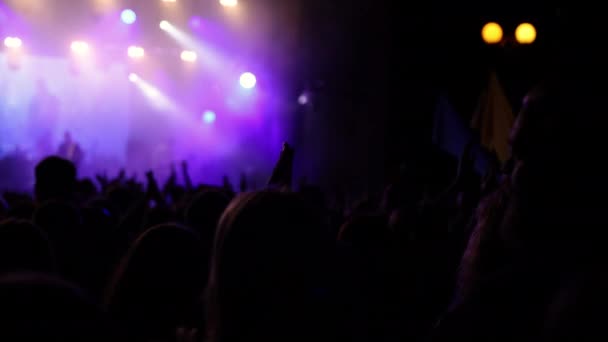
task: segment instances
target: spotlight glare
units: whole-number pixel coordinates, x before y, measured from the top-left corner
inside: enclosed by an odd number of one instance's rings
[[[238,0],[219,0],[220,4],[225,7],[236,7],[238,4]]]
[[[140,59],[144,57],[145,55],[145,51],[142,47],[136,46],[130,46],[128,49],[127,53],[130,58],[135,59]]]
[[[305,105],[308,104],[309,99],[307,94],[306,93],[302,93],[299,97],[298,99],[298,103],[301,105]]]
[[[195,62],[197,59],[197,55],[194,51],[184,50],[181,54],[180,56],[183,61],[188,62]]]
[[[162,0],[162,2],[169,3],[173,3],[177,1],[178,0]]]
[[[240,77],[240,84],[243,88],[247,89],[251,89],[255,87],[257,82],[256,76],[250,72],[244,72]]]
[[[129,9],[126,9],[121,12],[121,18],[122,22],[128,25],[134,24],[137,19],[137,16],[135,12],[133,10]]]
[[[162,20],[159,25],[159,26],[161,29],[166,31],[170,29],[171,25],[168,21],[164,20]]]
[[[497,44],[502,40],[503,36],[503,31],[501,27],[498,23],[493,22],[489,22],[483,26],[481,34],[484,41],[488,44]]]
[[[528,23],[522,23],[516,28],[515,35],[517,41],[521,44],[531,44],[535,41],[536,37],[536,30],[534,26],[532,24]]]
[[[89,50],[89,44],[83,41],[75,41],[71,43],[71,48],[72,52],[78,55],[84,55],[88,54]]]
[[[8,48],[14,49],[19,48],[22,46],[22,42],[20,38],[16,37],[6,37],[4,41],[4,45]]]
[[[216,116],[215,112],[211,111],[212,110],[208,110],[203,113],[202,118],[203,123],[207,124],[211,124],[216,121]]]
[[[128,80],[134,83],[139,79],[138,75],[134,73],[130,73],[128,78],[130,79]]]

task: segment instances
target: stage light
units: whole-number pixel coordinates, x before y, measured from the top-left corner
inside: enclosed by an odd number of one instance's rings
[[[302,93],[298,98],[298,102],[300,105],[304,105],[308,104],[309,100],[308,95],[306,93]]]
[[[238,0],[219,0],[220,4],[225,7],[234,7],[238,5]]]
[[[137,21],[137,16],[135,12],[133,10],[129,9],[126,9],[121,12],[121,18],[122,22],[129,25],[135,23],[136,19]]]
[[[253,74],[249,72],[244,72],[240,77],[240,86],[246,89],[251,89],[255,87],[257,82],[256,76]]]
[[[88,43],[87,43],[83,41],[75,41],[71,43],[71,48],[72,52],[78,55],[84,55],[88,54],[90,49]]]
[[[165,31],[170,29],[171,25],[168,21],[164,20],[160,22],[159,26],[162,30],[166,30]]]
[[[202,118],[203,123],[207,124],[211,124],[215,122],[216,118],[216,113],[210,110],[208,110],[203,113]]]
[[[491,22],[484,25],[481,32],[482,38],[487,44],[496,44],[502,41],[503,35],[503,31],[500,25],[494,22]]]
[[[130,73],[128,79],[129,77],[129,81],[134,83],[138,81],[139,78],[137,74],[133,73]]]
[[[181,54],[180,56],[183,61],[188,62],[195,62],[197,59],[197,55],[194,51],[184,50]]]
[[[517,41],[521,44],[530,44],[534,42],[536,38],[536,30],[534,26],[532,24],[528,23],[522,23],[516,28],[515,35]]]
[[[136,46],[130,46],[127,52],[129,57],[133,59],[140,59],[144,57],[145,55],[145,51],[142,47]]]
[[[178,0],[162,0],[162,2],[171,3],[173,3],[177,1]]]
[[[4,41],[4,45],[8,48],[13,49],[19,48],[22,46],[22,42],[20,38],[14,37],[6,37]]]

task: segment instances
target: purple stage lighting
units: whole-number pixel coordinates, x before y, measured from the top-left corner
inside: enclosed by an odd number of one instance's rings
[[[240,86],[246,89],[251,89],[255,87],[257,82],[256,76],[250,72],[244,72],[240,77]]]
[[[129,9],[126,9],[121,12],[121,18],[122,22],[128,25],[134,24],[137,19],[137,16],[135,12],[133,10]]]
[[[205,124],[210,124],[214,123],[216,119],[216,116],[215,112],[208,110],[203,113],[202,119]]]
[[[202,25],[202,21],[200,17],[196,16],[194,16],[190,19],[189,23],[191,28],[195,29],[199,29]]]

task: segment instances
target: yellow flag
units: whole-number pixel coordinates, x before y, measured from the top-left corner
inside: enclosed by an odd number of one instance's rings
[[[514,119],[512,108],[498,80],[495,72],[491,72],[487,88],[482,93],[480,97],[478,107],[472,119],[471,127],[479,131],[481,145],[491,152],[495,152],[498,158],[501,162],[505,162],[510,156],[510,151],[508,141],[509,135]]]

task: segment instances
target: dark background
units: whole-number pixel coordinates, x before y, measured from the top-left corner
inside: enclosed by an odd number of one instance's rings
[[[490,71],[495,69],[516,113],[524,94],[548,72],[552,72],[552,61],[567,55],[583,54],[582,49],[603,47],[598,41],[579,39],[593,32],[603,42],[601,8],[578,6],[572,2],[560,7],[520,1],[482,3],[478,2],[354,0],[240,0],[248,20],[240,25],[230,27],[227,12],[214,0],[179,0],[179,11],[167,12],[168,5],[159,1],[123,0],[119,6],[134,8],[138,14],[137,28],[146,47],[158,47],[177,54],[180,50],[158,27],[159,19],[169,19],[185,27],[191,14],[226,25],[231,35],[229,41],[236,46],[245,46],[264,65],[270,68],[277,81],[289,88],[277,90],[291,106],[283,113],[293,135],[288,140],[296,146],[296,179],[302,176],[327,187],[341,184],[357,192],[380,189],[404,162],[430,176],[438,168],[431,162],[438,153],[431,143],[433,112],[438,95],[445,95],[464,119],[469,120]],[[13,28],[0,25],[0,33],[25,35],[40,50],[33,53],[65,54],[65,47],[76,30],[98,29],[109,14],[90,6],[95,1],[49,0],[48,6],[25,6],[36,2],[5,0],[24,14],[24,32],[12,32]],[[490,21],[499,22],[507,40],[512,37],[518,23],[531,22],[538,32],[536,42],[529,47],[508,43],[496,46],[487,46],[480,37],[481,26]],[[160,58],[163,69],[170,70],[182,83],[176,82],[176,92],[188,88],[189,76],[173,58]],[[298,106],[295,99],[306,90],[312,100],[309,106]],[[116,43],[117,58],[124,58],[124,42]],[[453,168],[453,160],[444,167]]]
[[[345,183],[357,191],[376,190],[393,175],[401,163],[413,164],[423,172],[436,152],[431,143],[433,111],[438,94],[446,95],[460,114],[468,121],[473,112],[490,70],[496,70],[516,114],[526,92],[551,69],[551,60],[559,57],[567,41],[562,28],[574,21],[570,10],[527,3],[506,2],[502,5],[427,3],[368,1],[329,1],[307,0],[304,7],[300,58],[306,67],[300,70],[298,84],[314,89],[314,107],[303,113],[308,124],[298,126],[306,131],[300,134],[302,164],[300,169],[309,169],[308,174],[325,175],[316,179],[323,184]],[[523,22],[531,22],[537,28],[537,41],[530,46],[519,46],[510,42],[496,46],[486,45],[481,38],[481,27],[491,20],[502,25],[506,41],[513,37],[516,26]]]

